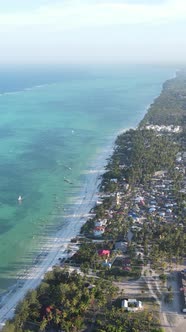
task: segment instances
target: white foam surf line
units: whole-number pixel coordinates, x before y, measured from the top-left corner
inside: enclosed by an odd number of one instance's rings
[[[100,152],[92,166],[93,172],[87,175],[86,183],[80,195],[81,201],[75,210],[73,215],[68,220],[67,228],[64,228],[57,232],[53,240],[47,243],[40,254],[48,253],[40,264],[36,264],[22,275],[12,291],[1,301],[0,316],[0,328],[2,327],[6,320],[11,319],[14,314],[14,310],[16,306],[24,297],[29,290],[34,289],[40,284],[46,272],[52,268],[55,264],[59,263],[59,258],[67,257],[73,255],[77,250],[77,248],[73,250],[68,254],[67,250],[71,239],[79,234],[81,228],[87,219],[87,214],[95,204],[99,195],[98,192],[98,186],[101,180],[100,176],[104,171],[104,167],[107,163],[106,158],[112,154],[115,140],[118,135],[118,131],[116,135],[115,133],[110,140],[106,148]],[[119,134],[125,131],[120,129]]]
[[[36,85],[29,87],[24,88],[20,90],[14,91],[8,91],[2,92],[1,91],[0,96],[15,95],[19,94],[23,92],[27,92],[29,93],[31,91],[38,90],[36,89],[41,89],[46,87],[53,86],[57,85],[59,83],[63,83],[59,81],[60,82],[45,83],[47,84]]]

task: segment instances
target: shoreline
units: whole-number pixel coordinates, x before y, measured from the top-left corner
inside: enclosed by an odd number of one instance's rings
[[[98,187],[101,181],[100,176],[105,172],[104,168],[107,163],[107,158],[112,155],[116,138],[122,133],[128,130],[129,128],[119,130],[110,137],[107,145],[99,150],[94,161],[90,165],[89,170],[86,175],[85,181],[82,189],[73,203],[74,208],[73,210],[73,214],[62,217],[67,223],[67,227],[64,229],[64,223],[61,229],[56,232],[50,238],[48,235],[48,240],[44,237],[46,244],[34,259],[32,267],[25,270],[20,274],[18,275],[17,282],[8,289],[6,293],[0,297],[0,329],[6,321],[14,316],[14,311],[16,306],[24,297],[28,291],[37,288],[41,282],[46,272],[51,270],[54,265],[59,265],[59,258],[68,258],[74,254],[78,249],[78,247],[70,242],[72,238],[76,237],[80,232],[82,226],[87,220],[91,209],[96,203],[98,196]],[[71,244],[70,253],[68,253],[68,248]]]
[[[75,255],[69,263],[69,269],[82,271],[82,276],[87,278],[89,286],[91,276],[100,279],[104,284],[107,279],[111,281],[111,285],[117,285],[117,300],[121,300],[122,289],[126,297],[140,299],[144,308],[151,316],[153,330],[156,323],[157,330],[173,328],[172,318],[175,314],[180,320],[184,316],[180,313],[179,292],[178,285],[168,290],[172,285],[172,263],[176,265],[175,273],[179,269],[182,273],[185,266],[177,266],[177,261],[184,253],[184,244],[181,240],[184,222],[178,225],[176,215],[180,208],[183,198],[177,197],[174,186],[177,180],[171,173],[177,165],[180,173],[184,171],[183,154],[185,150],[184,143],[178,149],[173,127],[170,139],[166,137],[166,130],[160,135],[155,131],[148,131],[148,128],[141,128],[140,124],[133,130],[120,130],[108,136],[104,142],[88,162],[82,172],[81,182],[76,193],[73,198],[71,208],[63,215],[64,225],[56,227],[56,233],[52,232],[43,236],[40,254],[33,261],[34,265],[24,277],[20,289],[17,289],[15,296],[11,295],[4,307],[4,316],[1,317],[1,308],[0,312],[0,331],[8,317],[13,319],[14,311],[14,302],[22,300],[28,290],[32,290],[40,284],[46,271],[52,271],[53,265],[58,268],[51,273],[48,284],[50,291],[46,290],[47,302],[40,299],[41,294],[39,289],[36,296],[43,310],[39,310],[39,322],[38,326],[46,321],[47,327],[56,327],[55,316],[52,317],[52,324],[48,320],[47,307],[53,315],[63,308],[65,312],[66,301],[74,296],[73,292],[65,298],[63,304],[56,299],[55,294],[59,292],[58,283],[55,273],[60,275],[67,272],[63,268],[63,262],[78,252],[79,258]],[[95,267],[95,254],[101,249],[109,250],[109,258],[116,250],[115,244],[119,240],[128,246],[130,240],[128,235],[132,228],[137,229],[131,248],[117,253],[116,259],[122,260],[122,266],[115,264],[111,261],[111,270],[101,268],[103,261],[99,262]],[[79,241],[70,241],[73,235],[78,237],[82,225],[87,222],[90,229],[85,227],[82,238],[91,237],[94,231],[99,216],[104,222],[108,215],[105,225],[103,222],[105,235],[103,239],[104,244],[95,244],[93,240],[79,247]],[[123,313],[118,310],[118,325],[107,316],[101,307],[99,313],[104,315],[102,321],[95,320],[95,310],[92,314],[91,326],[85,320],[87,330],[91,328],[106,328],[110,322],[117,330],[123,323]],[[32,317],[32,293],[28,298],[28,307],[25,312],[29,319],[25,318],[18,314],[10,325],[18,328],[17,318],[21,319],[24,331],[30,322],[38,323],[36,319]],[[116,196],[112,199],[103,201],[103,209],[94,204],[102,195],[102,188],[104,193],[119,195],[119,204]],[[173,296],[173,304],[162,306],[169,295]],[[65,327],[66,322],[62,316],[56,326]],[[161,261],[153,252],[155,247],[161,252]],[[166,276],[169,282],[161,287],[162,276]],[[122,222],[134,215],[133,221],[128,220],[127,226]],[[116,186],[109,185],[113,178],[116,178]],[[52,278],[54,279],[55,291],[50,287]],[[181,156],[181,164],[176,158],[178,151]],[[111,302],[111,297],[104,306],[105,310]],[[173,239],[170,230],[175,231],[176,235]],[[173,324],[177,331],[178,324],[176,320]],[[70,324],[72,315],[71,310],[68,319]],[[142,320],[147,317],[143,312],[141,316]],[[145,162],[139,167],[140,159]],[[76,319],[79,324],[79,310]],[[164,212],[164,218],[160,218],[162,211]],[[59,283],[63,287],[63,277]],[[69,303],[70,307],[76,307],[73,303]],[[174,257],[175,248],[179,249]],[[88,269],[92,269],[93,273],[89,274]],[[89,217],[93,220],[89,226]],[[106,241],[112,241],[111,247]],[[155,207],[152,215],[151,206]],[[46,317],[41,314],[46,310]],[[124,284],[120,278],[124,276]],[[83,279],[83,289],[85,285],[85,279]],[[131,293],[131,285],[135,286]],[[143,295],[148,289],[148,295]],[[127,151],[132,149],[133,154]],[[92,217],[95,211],[96,218]],[[67,314],[70,309],[67,305]],[[161,155],[161,150],[166,152]],[[153,115],[156,120],[156,112]],[[166,208],[173,206],[171,210]],[[115,279],[109,279],[113,275]],[[130,318],[130,324],[134,322]],[[150,166],[154,160],[153,167]],[[80,304],[78,300],[77,309]],[[126,183],[129,189],[125,188]],[[145,229],[144,238],[142,236]],[[157,303],[159,307],[154,307]],[[160,237],[161,233],[165,236]],[[88,310],[91,303],[87,306]]]

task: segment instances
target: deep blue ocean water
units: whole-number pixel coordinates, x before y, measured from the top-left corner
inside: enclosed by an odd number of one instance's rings
[[[164,81],[173,76],[176,68],[157,66],[115,66],[59,67],[35,66],[29,67],[23,66],[13,67],[0,67],[0,292],[6,290],[13,282],[21,268],[31,264],[33,257],[39,249],[40,234],[48,236],[48,232],[60,226],[65,228],[65,220],[63,220],[63,210],[68,209],[72,211],[71,198],[77,194],[83,185],[86,171],[112,138],[119,130],[136,126],[145,114],[147,107],[160,92]],[[24,200],[19,204],[17,199],[20,194]],[[60,220],[53,217],[57,214],[61,216]],[[63,178],[68,178],[71,183],[66,182]]]

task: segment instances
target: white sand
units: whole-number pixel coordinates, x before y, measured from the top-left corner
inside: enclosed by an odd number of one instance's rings
[[[44,275],[47,271],[52,269],[52,266],[59,264],[59,258],[71,256],[77,251],[77,247],[70,244],[70,240],[74,237],[79,234],[81,227],[86,221],[90,210],[96,203],[98,196],[98,185],[100,181],[99,177],[104,171],[104,166],[106,163],[106,159],[112,151],[113,139],[112,137],[112,143],[100,155],[92,169],[87,176],[87,180],[84,189],[76,203],[74,214],[65,217],[67,224],[66,228],[57,232],[56,237],[48,241],[45,237],[46,244],[39,256],[38,260],[30,270],[24,272],[19,278],[14,288],[7,294],[5,296],[0,303],[0,330],[6,320],[13,317],[16,305],[21,301],[29,290],[34,289],[39,285]],[[68,253],[69,248],[72,250]]]

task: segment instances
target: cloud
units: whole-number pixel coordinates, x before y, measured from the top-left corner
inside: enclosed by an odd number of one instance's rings
[[[30,11],[28,10],[16,12],[0,14],[0,25],[9,26],[46,25],[50,25],[57,26],[61,29],[71,29],[83,27],[94,27],[113,25],[140,24],[151,24],[168,23],[173,21],[186,19],[186,0],[171,0],[161,3],[159,1],[148,4],[143,1],[136,1],[131,3],[129,0],[123,1],[116,0],[110,1],[96,1],[91,0],[87,1],[81,0],[65,0],[61,2],[54,2],[54,4],[41,5],[36,9]]]

